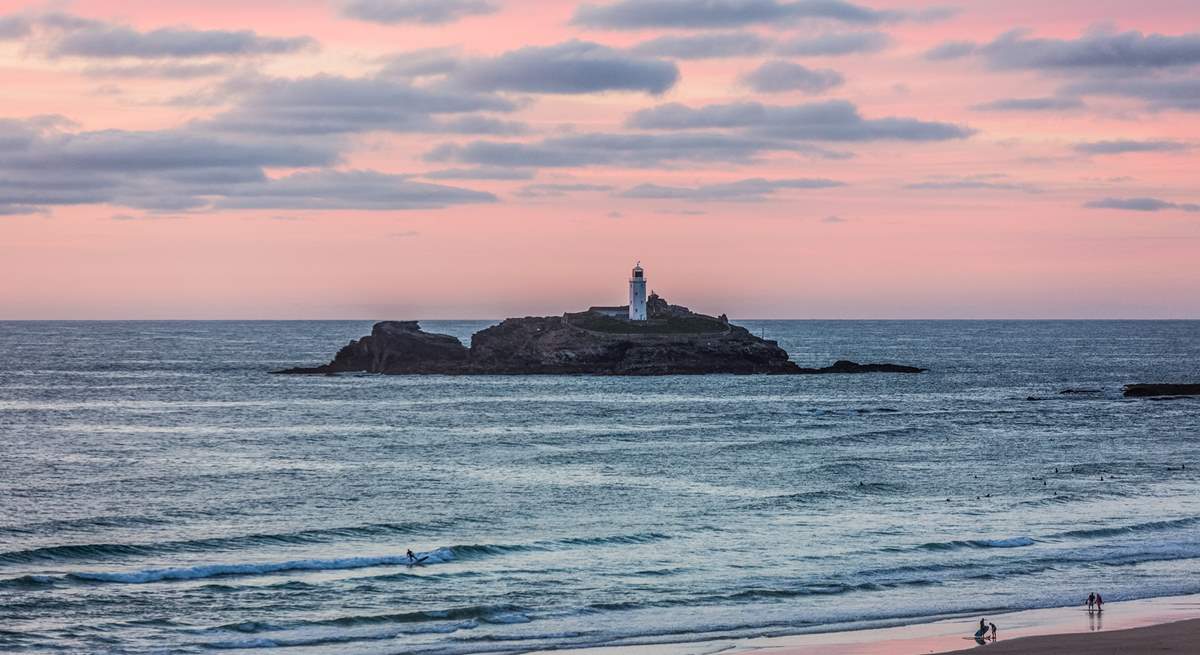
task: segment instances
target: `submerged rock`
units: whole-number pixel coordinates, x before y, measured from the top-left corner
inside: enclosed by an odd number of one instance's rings
[[[1200,384],[1130,384],[1124,386],[1124,397],[1182,396],[1200,396]]]
[[[415,321],[376,323],[370,336],[350,342],[325,366],[277,371],[288,374],[317,374],[355,371],[392,374],[552,374],[653,375],[724,373],[743,374],[804,374],[881,372],[918,373],[926,369],[892,364],[859,364],[844,360],[824,368],[800,368],[776,342],[758,337],[722,317],[698,314],[653,295],[647,300],[649,321],[630,321],[593,311],[546,317],[511,318],[473,335],[470,349],[453,336],[425,333]]]

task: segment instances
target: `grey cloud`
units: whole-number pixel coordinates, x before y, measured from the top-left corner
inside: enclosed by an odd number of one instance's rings
[[[165,28],[143,32],[124,26],[94,23],[67,31],[59,36],[50,47],[50,55],[98,58],[182,58],[239,55],[282,54],[314,47],[316,42],[308,37],[291,37],[281,38],[261,36],[252,31],[197,30],[184,28]]]
[[[530,143],[476,141],[465,144],[442,144],[426,154],[428,161],[449,161],[486,166],[564,167],[608,165],[650,167],[679,162],[750,162],[763,152],[785,150],[804,150],[798,147],[776,141],[729,134],[708,132],[684,134],[627,134],[593,133],[550,138]]]
[[[717,33],[677,36],[664,36],[637,44],[629,50],[635,54],[686,59],[724,58],[750,56],[761,54],[771,47],[772,41],[752,32],[722,32]]]
[[[25,205],[7,204],[0,201],[0,216],[28,215],[38,213],[45,210],[35,206]]]
[[[476,167],[474,168],[458,168],[437,170],[425,173],[420,176],[430,179],[461,180],[525,180],[532,179],[535,175],[535,171],[530,169],[503,167]]]
[[[1111,197],[1085,203],[1083,207],[1095,209],[1110,209],[1145,212],[1154,212],[1166,210],[1177,210],[1187,212],[1200,212],[1200,204],[1188,203],[1177,203],[1149,197],[1117,198]]]
[[[790,106],[769,106],[754,102],[704,106],[697,109],[675,103],[635,112],[626,123],[635,128],[677,130],[727,128],[742,128],[747,134],[763,137],[798,140],[827,141],[865,141],[880,140],[935,141],[966,138],[974,133],[973,129],[953,124],[892,117],[873,119],[862,118],[854,104],[846,101],[837,100]]]
[[[972,110],[979,111],[1058,111],[1084,108],[1084,104],[1079,98],[1073,97],[1053,96],[1049,97],[1015,98],[997,100],[972,106]]]
[[[844,77],[836,71],[828,69],[811,69],[801,65],[781,60],[772,60],[764,63],[759,67],[741,76],[741,82],[752,89],[762,93],[801,91],[808,94],[819,94],[844,84]]]
[[[822,223],[833,224],[839,224],[848,222],[847,220],[838,216],[834,215],[830,215],[822,219]]]
[[[925,58],[931,60],[946,60],[962,58],[975,52],[978,47],[975,43],[968,41],[947,41],[933,48],[925,53]]]
[[[458,90],[415,87],[406,81],[381,78],[351,78],[329,75],[295,79],[250,79],[233,83],[227,91],[239,99],[235,107],[214,117],[206,126],[216,130],[272,134],[336,134],[373,130],[442,132],[454,127],[440,125],[431,117],[440,114],[463,114],[483,111],[508,112],[517,108],[511,102],[495,96]],[[477,128],[486,125],[477,119],[469,119],[464,126],[474,120]],[[493,132],[499,123],[490,123]]]
[[[614,187],[606,185],[576,183],[578,184],[542,184],[528,185],[517,191],[514,195],[527,198],[552,197],[560,197],[579,192],[601,192],[612,191]]]
[[[679,78],[678,70],[673,62],[629,54],[600,44],[574,40],[551,46],[522,48],[490,59],[481,59],[464,62],[450,80],[457,85],[480,91],[508,91],[557,94],[574,94],[610,91],[634,91],[659,94],[673,87]]]
[[[703,3],[692,0],[622,0],[605,5],[583,4],[576,11],[572,23],[588,27],[612,29],[681,28],[699,29],[736,27],[757,24],[778,24],[804,19],[824,19],[861,24],[873,24],[904,18],[905,13],[890,11],[880,11],[841,0],[800,0],[791,2],[778,0],[707,0]]]
[[[433,131],[462,134],[497,135],[518,135],[527,133],[529,129],[525,123],[516,121],[507,121],[486,116],[472,115],[468,115],[460,117],[438,121],[436,125],[437,129]]]
[[[1095,32],[1073,39],[1030,38],[1023,30],[1004,34],[989,44],[979,47],[978,52],[994,68],[1049,70],[1065,71],[1093,69],[1155,69],[1200,64],[1200,34],[1188,34],[1177,36],[1154,34],[1144,35],[1140,32],[1108,33]]]
[[[822,189],[843,186],[842,182],[826,179],[776,179],[752,178],[729,183],[723,183],[690,187],[677,187],[648,184],[639,185],[620,193],[620,197],[646,199],[673,199],[697,201],[764,201],[779,191],[789,189]]]
[[[962,190],[979,190],[1016,191],[1034,194],[1041,193],[1042,189],[1035,185],[1017,182],[1002,181],[1005,176],[982,175],[959,178],[940,179],[918,183],[908,184],[904,188],[916,190],[943,190],[947,191]]]
[[[1070,84],[1063,88],[1061,92],[1088,95],[1129,98],[1144,101],[1151,110],[1177,109],[1187,111],[1200,111],[1200,80],[1193,77],[1150,77],[1140,76],[1115,79],[1098,79]]]
[[[25,17],[17,15],[0,16],[0,40],[6,40],[19,39],[28,35],[31,31],[30,21]]]
[[[1176,152],[1190,149],[1192,144],[1169,140],[1104,140],[1106,141],[1087,142],[1076,144],[1073,148],[1078,152],[1091,155],[1117,154],[1147,152]]]
[[[456,21],[467,16],[492,14],[499,10],[493,2],[482,0],[349,0],[342,5],[341,12],[343,16],[360,20],[385,24],[409,23],[442,24]]]
[[[91,77],[188,79],[221,75],[228,73],[231,69],[227,64],[220,62],[207,62],[205,63],[153,63],[119,66],[92,66],[85,69],[84,74]]]
[[[831,33],[810,37],[797,37],[780,43],[776,50],[777,54],[796,56],[837,56],[858,53],[877,52],[889,46],[892,40],[887,34],[880,32],[848,32],[846,33]]]
[[[335,144],[313,141],[247,138],[236,139],[184,130],[169,130],[153,132],[137,132],[117,130],[43,135],[20,151],[6,153],[2,166],[19,170],[100,173],[148,172],[157,174],[180,169],[203,169],[229,167],[302,167],[330,165],[338,160],[338,150]]]
[[[414,182],[403,176],[363,171],[340,172],[324,168],[339,162],[339,141],[223,134],[192,127],[154,132],[106,131],[73,133],[62,131],[67,124],[61,117],[44,117],[29,121],[0,120],[0,204],[10,213],[62,205],[104,203],[156,212],[203,210],[214,207],[406,209],[440,207],[459,203],[495,201],[490,194],[448,186]],[[265,175],[264,168],[319,168],[325,170],[307,171],[272,181]]]
[[[448,48],[434,48],[394,54],[383,59],[384,66],[380,72],[381,76],[410,77],[418,77],[436,75],[445,75],[457,69],[463,57],[457,50]]]
[[[213,205],[218,208],[249,209],[337,209],[392,210],[433,209],[452,205],[495,202],[497,198],[492,194],[449,186],[411,181],[406,176],[392,175],[371,171],[345,171],[323,170],[297,173],[282,178],[234,187]]]

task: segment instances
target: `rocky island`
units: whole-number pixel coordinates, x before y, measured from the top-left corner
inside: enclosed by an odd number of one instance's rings
[[[652,295],[645,299],[645,319],[631,320],[621,317],[628,307],[595,307],[586,311],[547,317],[510,318],[474,334],[469,349],[453,336],[423,332],[417,321],[388,321],[375,323],[371,335],[349,342],[327,365],[283,370],[280,374],[329,374],[347,372],[397,374],[535,374],[660,375],[725,373],[730,374],[803,374],[880,372],[919,373],[926,369],[892,364],[860,364],[843,360],[824,368],[804,368],[796,365],[775,341],[759,338],[742,327],[731,324],[725,316],[714,317],[696,313]]]
[[[1124,386],[1123,393],[1124,397],[1157,397],[1180,396],[1200,396],[1200,384],[1130,384]]]

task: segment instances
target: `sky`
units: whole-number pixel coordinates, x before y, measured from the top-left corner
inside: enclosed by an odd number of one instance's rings
[[[651,288],[672,302],[733,318],[1200,318],[1200,6],[1179,0],[862,0],[209,0],[202,3],[96,0],[31,3],[0,0],[0,319],[452,319],[554,314],[626,301],[630,268],[641,260]]]

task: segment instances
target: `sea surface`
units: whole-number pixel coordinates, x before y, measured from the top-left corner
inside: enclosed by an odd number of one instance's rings
[[[1113,600],[1200,592],[1200,400],[1123,400],[1119,389],[1130,382],[1200,381],[1200,322],[740,321],[781,344],[801,365],[824,366],[839,358],[928,366],[922,375],[602,377],[272,376],[271,369],[326,362],[343,343],[370,332],[370,322],[0,322],[0,653],[476,653],[796,633],[887,625],[996,610],[1078,604],[1093,589]],[[468,337],[489,322],[426,322],[424,328]],[[407,548],[429,557],[419,566],[405,566]]]

